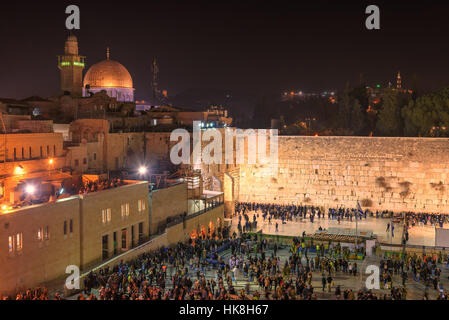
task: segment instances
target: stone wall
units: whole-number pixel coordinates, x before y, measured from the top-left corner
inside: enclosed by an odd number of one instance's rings
[[[247,201],[303,204],[336,207],[342,205],[348,207],[355,207],[358,199],[363,207],[373,209],[387,209],[396,211],[407,210],[419,212],[438,212],[449,213],[448,193],[449,173],[449,138],[392,138],[370,137],[331,137],[279,136],[279,166],[258,164],[254,165],[241,165],[239,192],[236,200]]]
[[[66,267],[70,265],[80,265],[80,232],[79,197],[70,197],[53,203],[42,205],[35,205],[16,210],[0,213],[0,296],[13,293],[33,287],[39,284],[65,275]],[[17,233],[22,236],[22,249],[18,248],[16,244]],[[67,222],[67,234],[64,234],[63,229],[64,222]],[[9,236],[13,241],[13,248],[9,250]],[[48,228],[48,239],[43,234],[44,228]],[[68,225],[72,219],[72,233]],[[40,231],[42,238],[37,238]]]
[[[117,253],[124,252],[128,250],[138,243],[139,229],[139,224],[142,223],[143,238],[149,238],[149,217],[148,186],[148,182],[139,182],[137,183],[131,183],[123,186],[86,194],[81,196],[81,214],[80,218],[81,232],[81,260],[80,265],[82,270],[99,263],[103,260],[103,236],[107,236],[107,246],[108,258],[114,254],[114,245]],[[110,221],[102,222],[102,210],[111,209],[111,217]],[[144,201],[146,209],[139,211],[138,200]],[[127,204],[129,208],[129,215],[123,214],[122,211]]]
[[[220,205],[201,214],[193,217],[189,217],[184,223],[179,223],[169,227],[166,230],[167,234],[168,244],[174,244],[188,240],[192,231],[197,229],[197,232],[200,232],[202,226],[207,230],[211,221],[216,229],[220,223],[222,224],[224,217],[224,205]]]
[[[167,218],[178,216],[181,214],[188,212],[187,189],[187,183],[183,183],[175,185],[166,188],[152,191],[150,197],[151,197],[150,212],[150,234],[152,235],[157,233],[160,231],[165,229]]]

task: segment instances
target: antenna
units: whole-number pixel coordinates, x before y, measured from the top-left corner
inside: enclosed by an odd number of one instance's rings
[[[156,102],[159,104],[159,95],[160,95],[158,87],[158,77],[159,71],[156,59],[156,57],[153,58],[152,67],[152,89],[153,103],[157,103]]]

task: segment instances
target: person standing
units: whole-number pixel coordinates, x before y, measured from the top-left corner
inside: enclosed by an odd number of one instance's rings
[[[331,290],[333,278],[332,279],[330,272],[327,278],[328,288],[328,292],[331,293]]]
[[[322,291],[325,292],[326,284],[327,283],[324,273],[322,275]]]

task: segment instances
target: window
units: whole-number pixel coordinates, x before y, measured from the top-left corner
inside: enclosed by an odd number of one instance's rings
[[[143,222],[140,222],[138,226],[138,241],[140,245],[143,241]]]
[[[87,163],[87,159],[85,158],[83,158],[83,164],[86,165]]]
[[[126,250],[127,248],[127,229],[125,228],[123,229],[122,230],[122,249]]]
[[[54,144],[53,149],[53,156],[56,156],[56,147]]]
[[[40,146],[40,158],[43,158],[43,148],[44,147]]]
[[[14,148],[14,161],[16,161],[17,157],[16,152],[16,148]]]
[[[48,145],[47,146],[47,157],[50,156],[50,149]]]
[[[23,246],[22,239],[22,233],[18,233],[17,235],[16,233],[16,251],[18,251],[22,250]]]
[[[77,158],[75,161],[75,167],[78,167],[79,165],[79,161]]]
[[[67,235],[67,221],[64,221],[64,224],[63,229],[64,235]]]
[[[25,157],[24,153],[24,149],[22,146],[22,148],[21,152],[22,150],[21,154],[21,158],[24,159]]]
[[[73,221],[74,220],[70,219],[69,230],[70,233],[73,233]]]
[[[37,237],[38,241],[42,241],[43,239],[43,228],[39,228],[37,233]]]
[[[21,251],[23,247],[23,238],[22,233],[18,233],[16,234],[8,237],[8,249],[10,253],[14,252],[15,251]]]
[[[145,200],[138,200],[138,211],[141,212],[145,210],[146,208]]]
[[[122,204],[121,207],[121,216],[124,217],[128,217],[129,215],[129,203],[125,203],[127,204]]]
[[[30,145],[29,150],[29,157],[31,160],[32,156],[32,149]]]
[[[96,153],[94,153],[93,156],[94,160],[96,160]]]
[[[111,221],[111,209],[109,208],[107,209],[102,209],[102,220],[103,224],[104,224]]]
[[[13,243],[13,236],[9,236],[8,241],[8,246],[10,254],[12,251],[13,253],[14,248]]]
[[[49,228],[47,225],[44,229],[44,240],[49,240]]]

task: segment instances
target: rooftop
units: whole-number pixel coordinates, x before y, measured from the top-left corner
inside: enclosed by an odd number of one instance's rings
[[[103,192],[112,189],[145,182],[141,181],[114,179],[105,179],[98,175],[83,175],[79,181],[74,177],[67,173],[61,172],[45,172],[46,176],[41,176],[36,178],[28,179],[24,178],[17,181],[17,185],[16,189],[18,193],[18,199],[14,203],[4,202],[0,204],[0,213],[9,213],[16,212],[25,208],[45,205],[51,203],[58,202],[85,196],[85,195]]]

